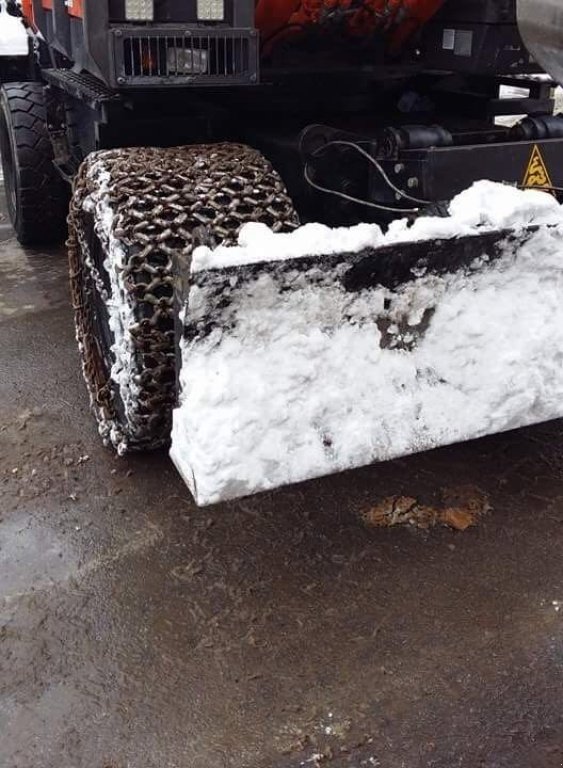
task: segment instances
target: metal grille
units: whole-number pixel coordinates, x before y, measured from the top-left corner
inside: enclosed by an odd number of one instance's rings
[[[257,78],[257,49],[255,36],[251,30],[208,31],[204,33],[184,31],[180,34],[146,33],[146,29],[131,31],[114,30],[118,84],[145,84],[165,81],[172,84],[206,84],[228,82],[255,82]]]

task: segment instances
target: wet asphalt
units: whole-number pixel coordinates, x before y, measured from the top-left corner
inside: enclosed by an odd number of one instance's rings
[[[100,445],[81,379],[67,288],[64,251],[22,251],[3,219],[0,230],[0,768],[295,768],[302,766],[405,768],[553,768],[563,765],[563,424],[553,423],[357,471],[205,510],[198,510],[164,452],[119,460]],[[434,505],[446,487],[475,486],[488,498],[492,511],[464,533],[442,528],[369,528],[361,515],[387,495],[404,494]]]

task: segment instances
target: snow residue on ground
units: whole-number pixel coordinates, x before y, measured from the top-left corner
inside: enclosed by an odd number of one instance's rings
[[[273,269],[256,270],[247,284],[231,287],[229,323],[191,341],[183,341],[180,403],[174,414],[172,457],[199,504],[207,504],[563,415],[563,215],[557,202],[544,192],[525,192],[481,182],[452,202],[452,219],[425,219],[410,228],[398,222],[381,241],[407,242],[415,236],[453,238],[456,231],[473,234],[508,225],[521,232],[524,244],[515,252],[508,240],[504,256],[493,262],[484,258],[464,271],[446,275],[420,274],[394,292],[381,286],[347,293],[339,279],[318,281],[321,257],[316,268],[295,272],[291,290],[281,292]],[[218,250],[204,257],[217,265],[243,262],[245,247],[251,262],[285,250],[288,238],[306,239],[302,233],[285,236],[266,234],[255,227],[243,235],[244,247]],[[217,299],[195,285],[191,290],[187,314],[218,311]],[[283,249],[263,250],[280,237],[285,237]],[[536,232],[524,235],[526,225],[548,223]],[[332,252],[332,237],[326,232],[326,252]]]
[[[5,2],[0,1],[0,56],[26,56],[28,53],[28,36],[27,31],[23,24],[21,19],[8,14]]]

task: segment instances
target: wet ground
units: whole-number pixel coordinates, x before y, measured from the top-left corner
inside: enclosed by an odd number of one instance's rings
[[[563,424],[555,423],[346,474],[203,511],[196,509],[165,453],[118,460],[99,443],[79,373],[62,252],[22,252],[0,220],[0,767],[5,768],[296,768],[302,766],[405,768],[555,768],[563,763]],[[479,488],[493,508],[476,526],[462,533],[445,528],[372,528],[364,522],[364,513],[388,495],[402,494],[435,505],[444,489],[469,485]]]

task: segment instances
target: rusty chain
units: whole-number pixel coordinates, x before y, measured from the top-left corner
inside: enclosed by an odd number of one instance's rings
[[[100,151],[88,156],[76,176],[70,209],[68,247],[71,291],[83,371],[102,438],[122,453],[128,450],[158,447],[169,442],[171,415],[176,396],[174,305],[175,263],[188,261],[195,246],[203,242],[234,244],[242,226],[251,220],[265,223],[275,231],[291,231],[299,221],[282,181],[268,162],[255,150],[234,143],[173,148],[132,148]],[[117,303],[132,320],[123,330],[132,351],[127,403],[112,373],[115,337],[109,332],[108,307]],[[117,283],[107,276],[113,266],[106,261],[113,247],[119,247],[123,262],[115,271]]]

